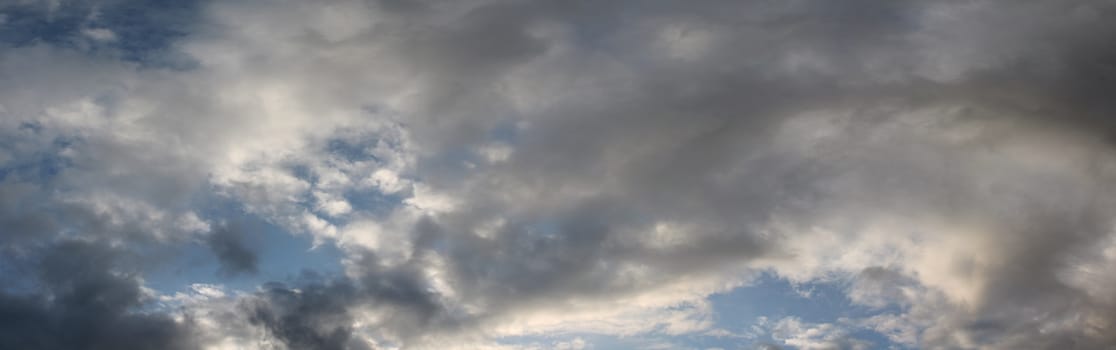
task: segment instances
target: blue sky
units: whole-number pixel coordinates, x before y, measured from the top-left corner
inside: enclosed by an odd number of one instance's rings
[[[1094,0],[872,2],[790,1],[402,1],[390,0],[266,1],[0,0],[0,349],[767,349],[1102,349],[1116,344],[1116,252],[1112,102],[1105,92],[1116,89],[1113,3]]]

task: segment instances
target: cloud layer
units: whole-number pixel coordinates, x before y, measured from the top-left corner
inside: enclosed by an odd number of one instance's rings
[[[869,1],[337,1],[316,2],[225,1],[152,8],[125,0],[89,4],[66,1],[0,1],[0,280],[0,348],[239,348],[312,349],[586,347],[582,338],[524,346],[506,339],[590,334],[627,337],[711,334],[757,348],[1099,349],[1116,346],[1116,205],[1115,100],[1116,82],[1116,2],[1095,0],[873,2]],[[871,311],[820,323],[789,315],[725,328],[708,296],[754,285],[763,274],[793,283],[838,285],[850,308]],[[289,277],[262,276],[271,233],[305,239],[310,252],[335,247],[342,272],[316,271],[293,253],[283,261]],[[213,262],[216,271],[204,276],[166,272],[197,258]],[[182,285],[156,290],[147,283],[169,275]]]

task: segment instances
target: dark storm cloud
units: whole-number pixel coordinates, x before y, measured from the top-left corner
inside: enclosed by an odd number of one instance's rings
[[[33,266],[43,290],[28,294],[14,294],[6,292],[0,295],[0,348],[20,349],[196,349],[190,328],[162,314],[148,314],[140,310],[145,300],[139,284],[132,275],[120,274],[110,270],[116,263],[120,252],[96,244],[77,241],[63,241],[41,249]]]
[[[247,236],[259,228],[251,228],[250,224],[240,223],[231,223],[214,230],[207,238],[206,242],[220,264],[221,274],[232,275],[243,273],[252,274],[258,272],[258,255],[245,242]]]

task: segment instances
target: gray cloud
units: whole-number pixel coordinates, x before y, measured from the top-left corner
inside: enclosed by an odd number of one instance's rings
[[[296,292],[281,284],[267,284],[260,300],[242,305],[250,314],[251,322],[262,325],[291,348],[327,349],[341,349],[358,348],[359,344],[352,339],[352,319],[348,313],[348,309],[356,298],[356,291],[348,283],[334,283],[332,284],[310,284]]]
[[[1115,343],[1116,280],[1107,276],[1116,257],[1113,223],[1113,101],[1112,3],[1101,1],[833,2],[801,1],[584,2],[333,2],[318,5],[227,2],[206,5],[196,31],[166,46],[198,62],[191,70],[139,70],[109,58],[32,44],[0,54],[7,75],[0,77],[4,172],[0,190],[0,223],[16,232],[0,240],[10,252],[76,232],[93,241],[176,245],[203,236],[227,274],[258,270],[254,247],[233,226],[210,225],[196,196],[220,196],[289,231],[344,250],[345,276],[265,286],[234,298],[250,323],[291,348],[339,349],[393,345],[416,347],[463,346],[455,341],[553,331],[598,319],[618,320],[598,332],[628,334],[686,327],[666,316],[669,306],[696,302],[763,269],[796,281],[848,279],[850,301],[888,312],[887,317],[845,323],[878,331],[899,343],[922,348],[1102,348]],[[143,315],[124,312],[137,304],[136,280],[100,273],[117,287],[93,290],[118,299],[106,314],[121,323]],[[865,348],[867,343],[852,338],[813,339],[810,329],[835,330],[835,325],[788,323],[779,339],[840,348]],[[12,319],[68,318],[49,305],[22,309],[11,304]],[[48,275],[49,289],[67,290],[73,282]],[[108,265],[87,254],[76,255],[94,265]],[[360,141],[338,151],[338,139]]]
[[[188,324],[177,322],[166,315],[145,313],[140,310],[144,299],[138,282],[131,276],[116,274],[111,269],[120,253],[99,245],[76,241],[63,241],[44,248],[38,260],[34,261],[37,276],[44,290],[30,294],[0,293],[0,346],[7,348],[40,349],[99,349],[122,348],[147,349],[191,349],[197,347]]]
[[[243,273],[253,274],[258,272],[258,256],[250,247],[246,246],[244,231],[252,229],[246,224],[232,223],[214,230],[208,237],[206,243],[214,254],[221,265],[221,274],[232,275]]]

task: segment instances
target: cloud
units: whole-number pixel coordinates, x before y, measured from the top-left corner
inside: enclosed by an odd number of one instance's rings
[[[140,310],[146,296],[134,276],[111,270],[119,253],[110,248],[81,241],[62,241],[42,249],[39,260],[32,262],[38,279],[44,289],[33,293],[0,293],[0,346],[7,348],[48,349],[101,348],[168,349],[191,349],[197,347],[189,322],[177,321],[166,315],[145,313]]]
[[[1098,348],[1113,344],[1116,281],[1107,274],[1116,260],[1113,219],[1112,89],[1112,5],[1102,1],[945,1],[920,3],[856,1],[644,2],[340,1],[321,3],[213,2],[155,11],[131,23],[124,19],[141,5],[121,0],[98,5],[3,3],[4,28],[24,28],[0,40],[0,224],[11,231],[0,239],[6,260],[27,261],[29,271],[5,270],[2,278],[35,291],[29,295],[5,294],[8,319],[92,321],[82,310],[102,299],[105,319],[75,341],[115,345],[139,322],[154,346],[199,345],[307,348],[436,348],[489,345],[503,337],[548,334],[695,334],[716,329],[708,295],[740,287],[764,270],[794,282],[845,282],[848,300],[877,314],[830,323],[783,317],[771,331],[785,345],[807,348],[861,348],[871,346],[849,335],[855,330],[871,330],[905,346],[932,348]],[[205,241],[225,276],[267,270],[255,254],[273,243],[248,239],[236,217],[249,217],[342,252],[343,273],[270,283],[183,302],[181,313],[197,320],[193,329],[164,309],[141,313],[145,276],[122,274],[114,257],[141,256]],[[59,260],[90,269],[93,281],[47,274]],[[46,342],[30,331],[10,334],[12,342]],[[50,255],[59,249],[77,249],[70,259]]]
[[[241,231],[250,230],[243,224],[237,224],[233,223],[215,230],[209,235],[206,242],[211,250],[217,258],[221,266],[221,273],[232,275],[232,274],[247,273],[252,274],[258,272],[258,258],[256,253],[246,246],[244,240],[246,235]]]
[[[811,350],[846,349],[868,349],[873,347],[873,343],[851,337],[848,330],[839,325],[827,323],[816,324],[804,323],[799,318],[789,317],[777,321],[771,326],[772,337],[798,349]]]
[[[346,313],[354,293],[348,285],[338,284],[333,286],[312,285],[307,288],[292,290],[280,285],[265,286],[264,297],[258,304],[244,306],[250,314],[252,323],[261,325],[290,347],[297,348],[328,349],[348,349],[360,345],[352,342],[352,320]]]

